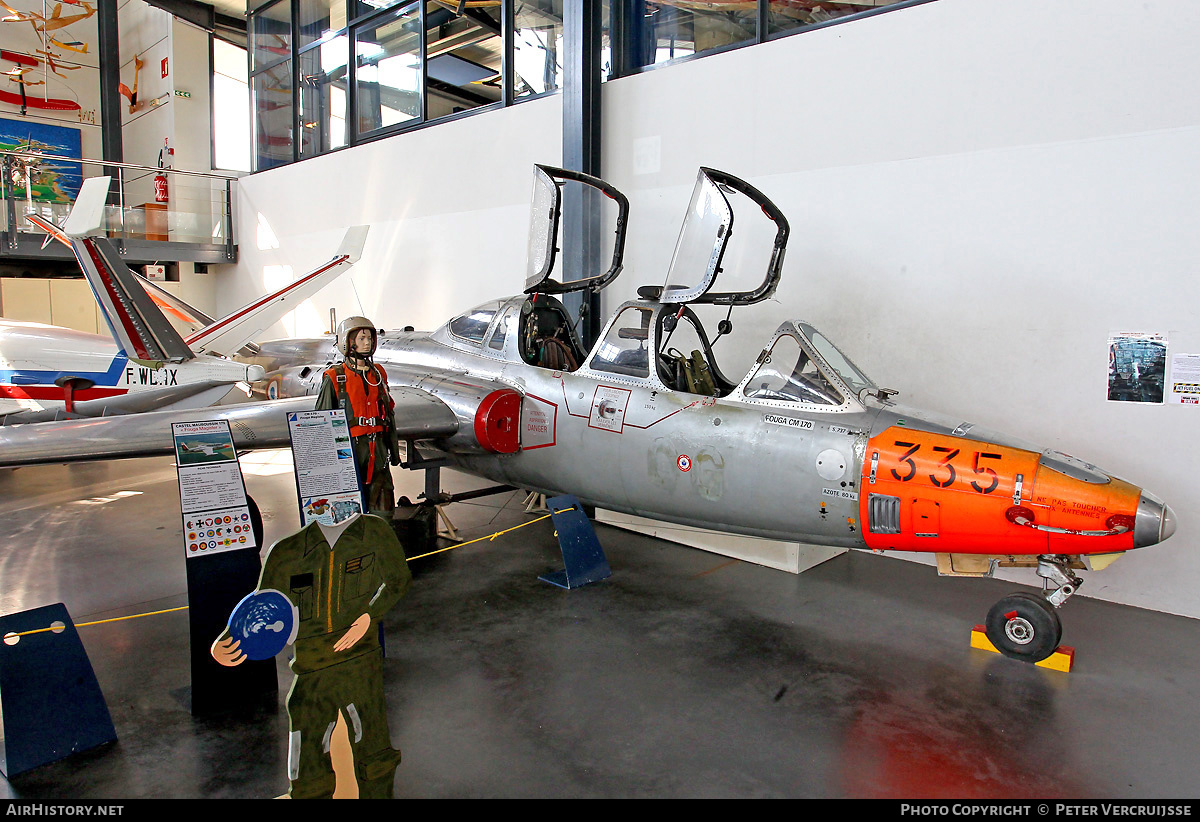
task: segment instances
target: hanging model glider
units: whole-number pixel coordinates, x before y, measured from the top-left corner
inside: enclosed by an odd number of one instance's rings
[[[723,376],[696,307],[743,308],[771,297],[779,281],[790,227],[782,212],[754,186],[721,171],[701,169],[665,282],[638,289],[639,299],[620,305],[590,350],[582,344],[557,294],[604,289],[621,271],[628,203],[620,192],[595,177],[539,165],[536,170],[525,293],[468,310],[433,333],[390,333],[381,337],[376,359],[387,367],[401,437],[408,441],[408,467],[436,457],[472,474],[544,493],[571,493],[589,505],[692,526],[766,538],[864,549],[935,553],[941,574],[988,576],[999,566],[1032,567],[1043,580],[1043,595],[1016,594],[1000,600],[987,616],[988,637],[1007,656],[1035,662],[1054,652],[1062,633],[1057,609],[1080,588],[1079,571],[1101,569],[1125,552],[1170,538],[1177,522],[1171,509],[1151,493],[1064,453],[1043,450],[970,423],[899,405],[810,324],[789,320],[776,328],[747,374],[735,381]],[[0,428],[0,465],[171,453],[171,421],[227,418],[239,448],[288,444],[284,410],[311,407],[333,344],[327,339],[262,344],[258,361],[275,370],[261,385],[269,396],[291,398],[199,411],[140,415],[136,420],[72,421]],[[560,282],[553,281],[564,187],[596,191],[618,204],[612,265],[601,274]],[[765,278],[749,290],[716,292],[737,212],[745,220],[767,218],[773,238]],[[714,341],[731,329],[727,314]]]

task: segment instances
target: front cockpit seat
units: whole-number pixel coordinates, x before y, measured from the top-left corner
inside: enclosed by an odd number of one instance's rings
[[[648,371],[649,365],[648,350],[646,346],[649,336],[649,328],[642,328],[629,327],[618,329],[618,339],[639,341],[639,348],[621,351],[616,357],[614,363],[619,366],[644,372]]]
[[[521,351],[523,359],[531,365],[559,371],[573,371],[578,368],[581,356],[573,344],[571,330],[563,313],[556,305],[534,305],[527,302],[523,308],[525,328],[522,337]]]
[[[569,345],[556,332],[550,335],[538,337],[535,341],[539,351],[537,366],[559,371],[575,371],[578,367],[578,363]]]

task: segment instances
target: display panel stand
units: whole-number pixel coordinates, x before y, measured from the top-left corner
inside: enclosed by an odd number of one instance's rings
[[[259,547],[253,547],[193,558],[186,561],[188,591],[191,676],[191,714],[199,716],[235,711],[251,711],[258,707],[276,705],[278,696],[278,680],[275,659],[249,660],[234,668],[220,666],[209,653],[211,641],[225,630],[231,612],[246,594],[257,587],[261,569]],[[261,514],[253,499],[247,496],[256,545],[262,545],[263,529]]]
[[[60,603],[0,617],[0,678],[0,707],[3,733],[0,739],[0,770],[8,778],[62,759],[72,754],[116,740],[117,736],[102,693],[85,650],[65,605]],[[19,636],[14,635],[49,627],[56,629]]]
[[[611,576],[611,570],[591,523],[588,519],[579,500],[570,494],[546,499],[546,505],[550,509],[565,565],[564,570],[543,575],[538,578],[562,588],[573,589]]]
[[[278,685],[274,660],[252,661],[233,669],[221,666],[209,655],[211,641],[222,633],[230,613],[247,591],[256,588],[261,568],[259,555],[263,540],[262,517],[257,505],[248,497],[228,422],[220,420],[172,424],[179,484],[188,593],[191,682],[191,713],[196,716],[253,709],[261,705],[276,705]]]

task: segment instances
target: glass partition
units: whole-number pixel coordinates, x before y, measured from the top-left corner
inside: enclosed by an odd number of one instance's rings
[[[248,36],[251,53],[251,71],[257,71],[291,57],[292,34],[291,27],[291,7],[290,0],[279,0],[275,3],[253,15],[248,23]]]
[[[426,9],[427,117],[432,119],[499,102],[502,98],[501,71],[503,52],[501,6],[479,3],[479,8],[466,8],[461,16],[440,5],[432,4]]]
[[[322,43],[300,54],[299,100],[300,104],[300,156],[307,157],[347,145],[349,44],[347,38],[343,35]]]
[[[646,0],[642,18],[632,22],[637,30],[636,42],[641,49],[636,61],[640,65],[653,65],[723,47],[755,41],[757,31],[757,12],[755,2],[719,3],[686,3]]]
[[[514,96],[518,98],[530,96],[558,89],[562,84],[563,62],[563,11],[562,0],[536,0],[518,5],[514,19]]]
[[[563,90],[569,49],[564,0],[425,0],[275,0],[251,7],[247,27],[252,91],[257,90],[251,104],[259,121],[257,169],[261,169],[464,112],[520,102]],[[627,3],[600,0],[600,82],[651,66],[780,37],[843,18],[932,0],[847,0],[839,2],[804,0],[637,0]],[[337,45],[339,65],[330,65],[328,52],[306,56],[308,49],[340,39],[347,41]],[[302,97],[299,104],[275,98],[274,91]],[[356,106],[359,121],[341,128]],[[334,73],[342,65],[344,81]],[[258,76],[272,69],[272,77]]]
[[[359,18],[373,13],[380,10],[400,4],[404,0],[349,0],[351,19]]]
[[[895,4],[902,0],[852,0],[852,2],[825,2],[815,3],[808,0],[768,0],[768,34],[774,34],[792,31],[801,28],[828,22],[838,18]]]
[[[301,49],[310,44],[333,34],[346,27],[346,0],[298,0],[296,26],[297,47]]]
[[[401,123],[420,119],[422,115],[421,92],[422,88],[420,22],[420,6],[414,3],[357,29],[353,40],[357,64],[357,78],[358,134],[364,134]]]
[[[287,60],[252,76],[252,84],[255,112],[256,169],[260,170],[293,162],[294,118],[291,60]]]

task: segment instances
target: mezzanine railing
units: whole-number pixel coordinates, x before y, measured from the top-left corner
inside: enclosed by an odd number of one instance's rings
[[[60,156],[27,151],[0,151],[0,203],[5,249],[11,252],[18,250],[22,236],[42,233],[24,216],[35,213],[59,225],[73,206],[70,189],[64,189],[62,180],[73,172],[77,181],[83,168],[83,177],[110,175],[113,179],[103,228],[119,245],[137,245],[144,248],[149,243],[174,243],[179,248],[191,246],[218,250],[226,262],[237,260],[233,234],[233,186],[236,176]],[[168,260],[173,256],[165,246],[160,257]]]

